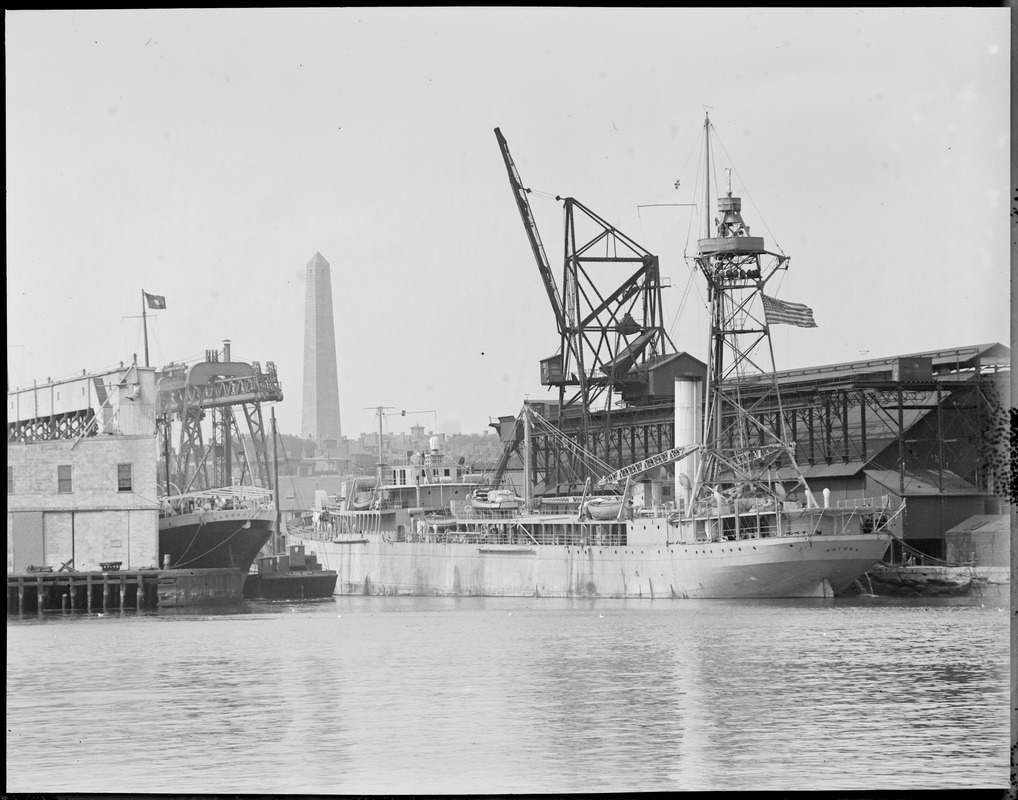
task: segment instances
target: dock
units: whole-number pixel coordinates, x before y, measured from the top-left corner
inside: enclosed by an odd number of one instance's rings
[[[153,610],[158,608],[229,604],[242,602],[245,573],[236,569],[121,570],[114,564],[103,564],[100,572],[74,572],[42,569],[7,574],[7,613],[18,615],[50,611],[81,612],[124,610]]]

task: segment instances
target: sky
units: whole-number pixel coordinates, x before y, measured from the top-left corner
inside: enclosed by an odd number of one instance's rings
[[[684,255],[695,247],[702,136],[707,111],[750,230],[792,258],[775,295],[813,308],[817,329],[777,327],[773,338],[779,370],[1009,340],[1010,9],[1002,8],[819,9],[347,8],[78,11],[6,11],[7,326],[9,387],[96,371],[143,354],[141,291],[166,296],[166,308],[148,316],[150,363],[194,360],[230,339],[234,360],[276,362],[285,395],[275,410],[281,433],[300,434],[306,264],[319,251],[331,265],[343,434],[377,430],[375,406],[409,412],[386,420],[386,429],[482,433],[493,417],[516,414],[525,399],[558,399],[539,381],[539,361],[559,349],[554,318],[514,200],[493,130],[500,127],[525,186],[553,269],[561,274],[562,212],[554,196],[572,196],[661,258],[668,332],[678,348],[705,359],[707,326],[702,280],[692,282]]]

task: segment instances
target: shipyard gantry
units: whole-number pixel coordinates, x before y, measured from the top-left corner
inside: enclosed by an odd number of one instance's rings
[[[236,483],[271,487],[271,471],[261,403],[281,401],[283,396],[274,363],[268,362],[264,371],[258,362],[234,362],[230,360],[230,349],[228,341],[222,351],[207,350],[206,361],[191,365],[170,366],[163,369],[157,380],[164,445],[164,470],[170,470],[169,444],[171,423],[175,421],[180,425],[179,441],[171,477],[167,477],[183,494]],[[246,420],[250,446],[246,448],[238,421],[241,416]],[[202,422],[210,420],[208,440]]]

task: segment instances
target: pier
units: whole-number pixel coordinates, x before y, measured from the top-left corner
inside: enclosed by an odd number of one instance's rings
[[[55,611],[91,613],[95,611],[153,610],[159,608],[238,603],[242,601],[246,573],[236,569],[119,570],[109,563],[102,572],[68,572],[44,570],[7,574],[7,615]]]
[[[100,572],[65,572],[41,571],[7,575],[7,614],[23,614],[27,612],[62,611],[98,611],[157,608],[158,602],[159,570],[139,570],[117,571],[108,570]]]

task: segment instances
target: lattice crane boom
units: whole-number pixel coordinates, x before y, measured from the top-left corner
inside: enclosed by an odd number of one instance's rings
[[[567,325],[563,301],[557,285],[534,219],[527,196],[529,190],[524,187],[508,149],[508,144],[497,127],[495,132],[507,171],[512,189],[547,293],[554,312],[559,333],[563,334],[567,330]]]
[[[602,487],[609,484],[617,484],[625,479],[642,473],[659,466],[681,460],[687,457],[700,449],[700,445],[688,445],[671,449],[634,463],[606,475],[599,479],[598,486]]]

